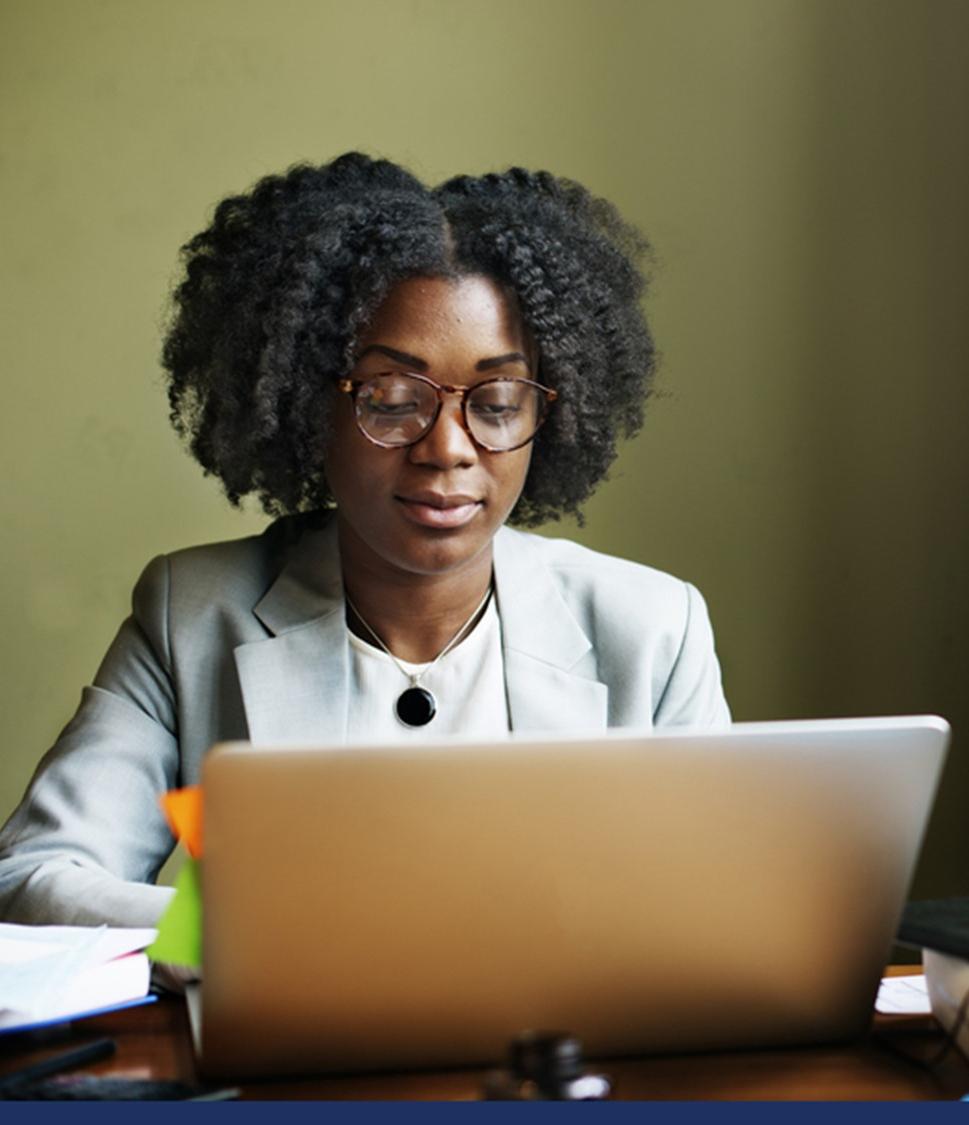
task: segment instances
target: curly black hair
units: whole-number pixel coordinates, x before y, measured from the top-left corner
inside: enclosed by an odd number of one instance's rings
[[[274,516],[332,505],[323,465],[335,384],[352,366],[355,342],[394,283],[414,276],[489,276],[514,294],[539,352],[539,380],[560,395],[536,441],[525,487],[511,518],[516,524],[533,525],[579,511],[616,456],[617,440],[638,431],[655,370],[655,349],[639,303],[646,285],[640,265],[650,248],[639,232],[622,220],[613,205],[567,179],[519,168],[479,177],[458,176],[430,190],[406,170],[390,162],[351,152],[319,167],[302,164],[260,180],[250,192],[225,199],[216,208],[212,224],[181,248],[185,274],[174,293],[172,313],[163,348],[172,423],[204,470],[220,479],[232,504],[253,493]]]

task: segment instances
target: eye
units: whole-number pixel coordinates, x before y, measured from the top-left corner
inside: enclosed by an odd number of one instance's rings
[[[381,417],[395,417],[406,416],[420,411],[424,404],[423,388],[412,380],[399,376],[382,376],[365,383],[361,388],[358,401],[369,415]]]
[[[487,402],[482,403],[475,401],[471,403],[471,409],[477,416],[485,419],[492,418],[503,418],[512,416],[520,412],[521,407],[513,403]]]
[[[470,414],[482,424],[493,426],[508,426],[513,424],[528,406],[528,389],[511,380],[505,382],[495,382],[481,386],[469,397],[468,406]]]
[[[418,408],[418,404],[413,399],[401,401],[392,401],[383,395],[380,399],[374,398],[368,399],[366,403],[367,410],[372,414],[383,416],[399,416],[415,412]]]

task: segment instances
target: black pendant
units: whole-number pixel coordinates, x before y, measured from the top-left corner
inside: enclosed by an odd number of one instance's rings
[[[412,686],[404,691],[399,697],[396,703],[396,713],[401,722],[409,726],[416,727],[425,725],[431,721],[436,713],[436,700],[430,692],[420,686]]]

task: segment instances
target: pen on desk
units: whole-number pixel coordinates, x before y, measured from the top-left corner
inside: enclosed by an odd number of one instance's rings
[[[94,1062],[112,1055],[116,1049],[115,1041],[108,1038],[102,1038],[0,1077],[0,1095],[17,1086],[40,1080],[55,1074]]]

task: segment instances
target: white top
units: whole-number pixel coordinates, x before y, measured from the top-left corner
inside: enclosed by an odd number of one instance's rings
[[[430,734],[504,735],[511,729],[505,688],[500,622],[493,596],[473,631],[420,678],[420,686],[434,694],[437,705],[435,717],[426,726],[410,727],[400,721],[395,710],[397,699],[411,685],[394,661],[382,650],[350,633],[351,659],[347,738],[352,741],[384,740],[419,741]],[[429,666],[400,661],[400,665],[411,675]]]

